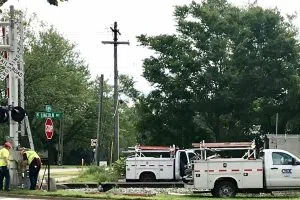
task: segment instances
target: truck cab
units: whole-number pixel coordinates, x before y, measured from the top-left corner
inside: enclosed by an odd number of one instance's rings
[[[267,189],[281,189],[290,188],[288,189],[296,188],[300,188],[300,160],[294,155],[285,150],[273,149],[265,149],[260,153],[260,157],[263,159],[264,173],[265,179],[264,183]]]
[[[235,196],[237,192],[267,192],[275,190],[283,190],[300,189],[300,159],[288,151],[276,149],[268,149],[262,150],[258,157],[256,154],[257,150],[254,143],[240,143],[205,143],[197,144],[201,152],[201,158],[192,162],[192,175],[185,177],[186,188],[196,189],[198,191],[211,192],[213,196],[220,197],[231,197]],[[231,157],[207,156],[209,151],[215,152],[228,151],[242,151],[246,150],[246,152],[242,157]]]

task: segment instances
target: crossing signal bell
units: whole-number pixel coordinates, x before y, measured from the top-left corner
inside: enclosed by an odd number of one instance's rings
[[[18,106],[14,107],[10,107],[12,108],[6,107],[0,107],[0,123],[3,123],[8,122],[9,118],[9,109],[11,112],[11,119],[15,121],[20,123],[24,118],[25,116],[25,111],[22,107]]]

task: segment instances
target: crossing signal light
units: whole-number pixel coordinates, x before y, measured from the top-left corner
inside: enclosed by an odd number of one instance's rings
[[[22,107],[18,106],[14,107],[11,109],[11,116],[12,120],[13,120],[20,123],[24,118],[25,116],[25,111]]]
[[[0,107],[0,123],[3,123],[7,122],[9,118],[9,114],[7,109]]]
[[[56,0],[47,0],[50,5],[58,6],[58,1]]]

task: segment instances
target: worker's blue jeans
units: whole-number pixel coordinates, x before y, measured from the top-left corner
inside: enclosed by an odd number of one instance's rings
[[[7,166],[1,166],[0,169],[0,190],[3,190],[3,181],[5,177],[5,190],[9,190],[10,188],[10,181],[9,168],[8,170]]]

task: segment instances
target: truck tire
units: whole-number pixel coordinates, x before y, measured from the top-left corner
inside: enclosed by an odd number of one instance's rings
[[[155,175],[152,173],[144,173],[140,175],[140,182],[154,182],[156,179]]]
[[[211,193],[213,197],[218,197],[217,193],[215,188],[211,190]]]
[[[212,193],[214,196],[214,192],[217,197],[225,198],[228,197],[235,197],[237,188],[236,188],[235,184],[229,181],[222,181],[218,183],[217,183],[216,187],[212,190]]]

